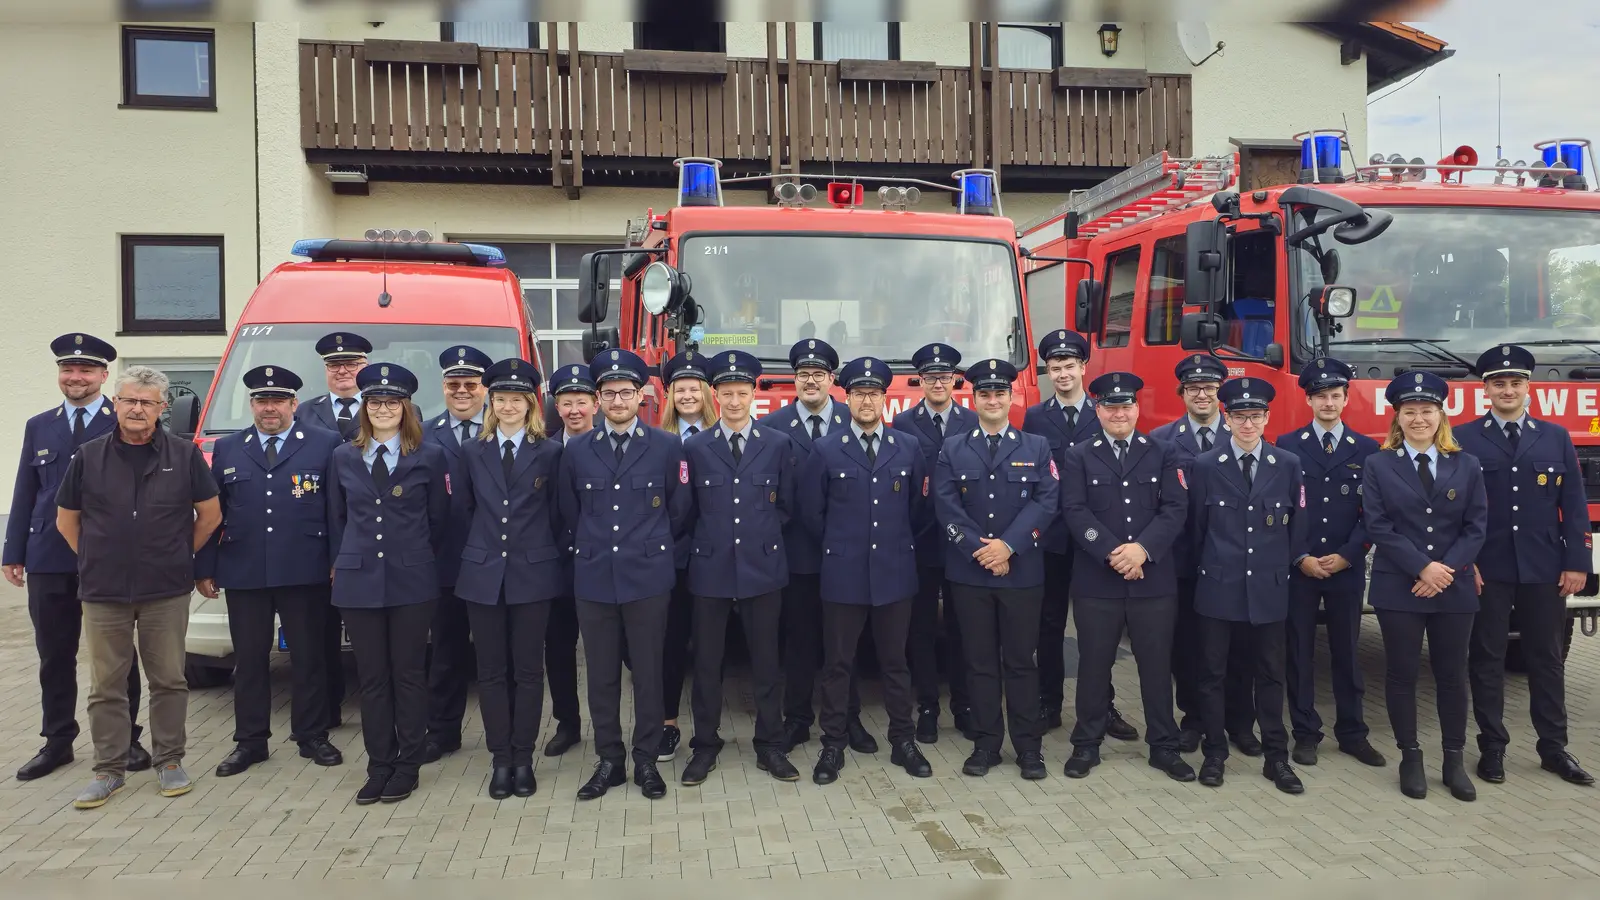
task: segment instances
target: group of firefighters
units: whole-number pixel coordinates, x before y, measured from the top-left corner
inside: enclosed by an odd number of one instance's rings
[[[1113,706],[1112,669],[1125,635],[1137,664],[1149,764],[1175,780],[1221,786],[1230,745],[1264,762],[1263,776],[1288,794],[1305,790],[1293,766],[1316,766],[1323,725],[1316,708],[1313,651],[1318,618],[1327,622],[1338,750],[1372,767],[1387,764],[1368,739],[1356,651],[1364,597],[1376,611],[1386,651],[1386,698],[1406,796],[1427,794],[1415,699],[1424,637],[1428,639],[1442,742],[1442,782],[1461,801],[1476,797],[1464,760],[1468,691],[1479,729],[1478,777],[1505,780],[1504,665],[1511,611],[1516,610],[1542,767],[1577,785],[1594,781],[1567,750],[1562,651],[1566,601],[1591,572],[1586,503],[1572,442],[1564,428],[1526,413],[1533,355],[1514,344],[1491,348],[1477,361],[1493,410],[1453,431],[1443,411],[1447,383],[1429,372],[1402,373],[1386,389],[1395,416],[1381,445],[1342,422],[1352,369],[1331,357],[1312,360],[1299,375],[1312,421],[1267,443],[1272,384],[1228,373],[1211,355],[1187,356],[1175,370],[1186,415],[1151,431],[1140,430],[1139,376],[1112,371],[1084,384],[1089,343],[1064,329],[1039,342],[1053,394],[1011,425],[1016,367],[1001,358],[964,363],[956,347],[930,343],[912,357],[923,401],[885,422],[891,365],[868,356],[843,363],[825,340],[801,339],[790,351],[794,401],[755,421],[760,359],[738,350],[678,353],[655,374],[635,353],[616,349],[542,375],[533,363],[451,346],[440,358],[445,411],[424,421],[415,404],[419,378],[347,331],[319,341],[329,392],[300,405],[301,377],[271,364],[244,373],[255,426],[217,440],[212,460],[224,522],[196,559],[196,588],[210,598],[225,590],[236,657],[236,745],[215,773],[229,778],[268,758],[271,654],[279,619],[293,667],[292,738],[317,765],[342,764],[328,730],[341,723],[340,618],[355,653],[368,776],[355,802],[401,801],[417,787],[420,767],[460,748],[468,684],[476,674],[493,797],[530,796],[548,670],[556,726],[547,757],[580,743],[575,647],[582,636],[597,766],[576,796],[594,800],[629,777],[651,799],[667,792],[658,765],[679,753],[678,701],[691,671],[692,736],[681,784],[701,785],[719,763],[726,631],[736,611],[749,652],[756,714],[749,745],[757,767],[783,782],[801,777],[788,755],[821,723],[813,781],[834,783],[852,751],[878,752],[861,716],[855,661],[869,639],[881,673],[891,763],[920,778],[934,771],[918,745],[939,741],[942,668],[955,726],[974,746],[961,771],[981,777],[1000,764],[1007,732],[1023,779],[1047,778],[1041,736],[1062,724],[1066,615],[1076,622],[1076,719],[1064,775],[1083,779],[1100,763],[1103,738],[1138,739]],[[59,741],[74,701],[42,664],[46,740]],[[660,429],[639,417],[653,375],[666,386]],[[632,669],[633,731],[625,743],[620,712],[623,666]],[[49,744],[18,776],[38,778],[62,763]]]

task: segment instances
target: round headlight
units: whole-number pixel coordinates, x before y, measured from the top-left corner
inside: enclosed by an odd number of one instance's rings
[[[1355,293],[1353,289],[1347,288],[1336,288],[1329,291],[1327,299],[1327,312],[1331,317],[1340,318],[1349,316],[1353,312],[1355,304]]]
[[[664,262],[657,261],[647,266],[641,280],[640,291],[640,301],[651,315],[658,315],[667,309],[671,299],[674,279],[672,269]]]

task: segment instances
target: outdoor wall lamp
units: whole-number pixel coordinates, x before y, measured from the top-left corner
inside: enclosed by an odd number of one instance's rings
[[[1118,50],[1119,34],[1122,29],[1114,23],[1101,24],[1098,30],[1103,55],[1109,58],[1115,55]]]

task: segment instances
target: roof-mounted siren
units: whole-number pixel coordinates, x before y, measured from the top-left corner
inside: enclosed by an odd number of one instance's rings
[[[1346,138],[1345,130],[1330,129],[1307,132],[1295,135],[1293,139],[1301,143],[1301,157],[1299,183],[1341,183],[1345,180],[1342,170],[1342,145]]]
[[[1585,174],[1584,152],[1588,151],[1590,163],[1595,162],[1590,140],[1581,138],[1559,138],[1540,142],[1533,146],[1541,152],[1544,168],[1557,168],[1572,169],[1571,173],[1560,177],[1559,186],[1575,190],[1588,190]],[[1551,174],[1541,179],[1540,186],[1549,187],[1557,186],[1557,176]]]
[[[720,159],[688,157],[675,160],[673,164],[679,168],[678,206],[724,206],[720,181]]]
[[[1000,204],[996,184],[996,174],[994,169],[965,169],[955,172],[952,177],[960,184],[959,199],[959,213],[965,215],[978,215],[995,216],[1000,215]]]
[[[1464,183],[1465,175],[1467,170],[1477,166],[1479,158],[1475,149],[1468,145],[1460,145],[1448,156],[1441,158],[1437,164],[1441,184],[1449,182],[1452,175],[1456,176],[1457,183]]]

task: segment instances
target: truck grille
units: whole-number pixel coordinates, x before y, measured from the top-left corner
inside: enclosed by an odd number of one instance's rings
[[[1576,449],[1578,460],[1581,469],[1587,500],[1592,503],[1600,503],[1600,445],[1578,445]]]

